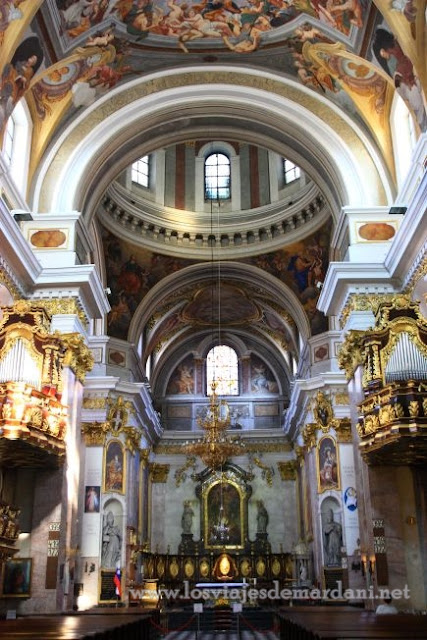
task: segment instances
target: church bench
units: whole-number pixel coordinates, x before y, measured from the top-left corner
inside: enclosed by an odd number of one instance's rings
[[[152,628],[149,619],[150,615],[97,614],[93,615],[87,614],[79,615],[31,617],[0,621],[0,638],[11,640],[149,640]]]
[[[423,639],[427,639],[427,617],[404,614],[376,616],[374,612],[358,611],[343,611],[330,609],[326,611],[296,611],[280,613],[280,635],[287,640],[387,640],[406,640],[410,637]]]

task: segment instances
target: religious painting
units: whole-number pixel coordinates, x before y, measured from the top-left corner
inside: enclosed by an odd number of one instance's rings
[[[25,598],[30,597],[31,574],[32,562],[32,558],[14,558],[6,561],[4,565],[3,576],[3,588],[2,597]]]
[[[116,440],[113,440],[109,442],[105,451],[104,462],[104,492],[115,492],[124,493],[124,480],[125,474],[124,463],[124,456],[123,447],[120,441]]]
[[[182,361],[176,368],[170,378],[167,387],[166,393],[171,395],[180,394],[193,394],[195,390],[194,377],[194,360],[192,356],[189,356]]]
[[[278,393],[279,391],[278,385],[269,367],[259,358],[255,356],[251,356],[251,392],[258,395],[267,394]]]
[[[207,548],[241,548],[243,544],[244,529],[243,524],[243,497],[237,485],[228,481],[218,481],[211,486],[206,495],[205,500],[205,517],[204,530],[205,544]],[[224,538],[221,538],[218,529],[220,526],[224,527],[226,532]]]
[[[339,490],[340,488],[338,460],[338,454],[335,440],[330,436],[325,436],[319,441],[317,450],[318,470],[318,487],[319,493],[328,490]]]
[[[99,513],[100,509],[100,486],[85,486],[85,507],[84,509],[85,513]]]
[[[244,258],[242,261],[253,265],[272,275],[288,286],[296,295],[303,306],[308,318],[313,335],[326,331],[328,327],[327,318],[317,308],[317,303],[329,263],[329,255],[331,226],[329,221],[322,229],[302,240],[277,251],[249,258]]]

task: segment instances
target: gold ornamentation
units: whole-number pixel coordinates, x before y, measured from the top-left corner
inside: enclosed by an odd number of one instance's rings
[[[94,362],[93,354],[92,353],[85,343],[82,335],[77,333],[72,333],[68,334],[61,334],[61,339],[64,343],[67,349],[65,355],[63,366],[69,366],[74,372],[79,381],[83,382],[87,373],[93,368]]]
[[[166,483],[167,481],[170,468],[169,464],[152,463],[149,465],[151,482],[154,483]]]
[[[331,423],[333,423],[334,414],[330,397],[326,396],[324,392],[319,390],[317,393],[313,410],[314,419],[315,419],[317,427],[325,433],[329,431],[330,426],[335,426]]]
[[[86,446],[103,446],[105,443],[107,435],[109,431],[109,426],[107,422],[94,422],[84,423],[84,421],[81,425],[82,432]]]
[[[35,302],[40,306],[46,309],[47,312],[50,316],[55,315],[77,315],[83,326],[87,329],[89,323],[88,318],[81,306],[79,306],[78,301],[74,298],[50,298],[48,299],[37,299]]]
[[[83,400],[82,408],[88,410],[101,409],[105,408],[106,404],[106,397],[102,396],[86,396]]]
[[[61,404],[57,398],[49,393],[41,392],[29,385],[21,382],[9,382],[0,387],[0,421],[1,437],[12,440],[23,439],[27,442],[37,447],[46,449],[58,456],[62,457],[65,453],[64,441],[66,429],[67,407]]]
[[[176,486],[178,487],[186,480],[187,476],[186,472],[190,467],[194,471],[196,467],[196,456],[188,456],[186,461],[184,465],[178,468],[175,472],[175,478]]]
[[[419,402],[415,400],[409,402],[409,414],[411,418],[415,418],[419,416],[419,411],[420,407],[419,406]]]
[[[139,449],[139,446],[141,438],[141,433],[137,427],[127,426],[122,429],[125,435],[125,446],[130,452],[133,456]]]
[[[280,453],[289,452],[293,450],[291,442],[271,442],[273,443],[265,442],[245,442],[245,451],[255,453]],[[159,444],[154,447],[154,453],[157,455],[182,455],[183,451],[182,444],[172,444],[167,442]]]
[[[0,283],[4,285],[8,290],[15,300],[20,298],[21,294],[18,288],[4,268],[0,266]]]
[[[282,461],[277,463],[282,481],[291,481],[296,480],[297,476],[298,461],[294,460],[284,462]]]
[[[216,383],[212,382],[212,393],[210,397],[210,404],[206,416],[197,420],[199,425],[205,432],[203,438],[197,442],[184,445],[184,450],[187,454],[199,456],[207,467],[212,469],[216,469],[223,465],[228,459],[234,456],[242,454],[245,450],[244,445],[235,438],[229,437],[226,432],[230,425],[230,420],[229,407],[225,401],[219,400],[215,392],[216,387]]]
[[[349,396],[347,392],[338,392],[340,393],[336,393],[334,397],[334,401],[336,405],[349,405],[350,401]]]
[[[271,487],[273,483],[274,468],[266,465],[256,456],[250,455],[250,461],[256,465],[262,471],[261,475],[262,479],[266,481],[267,485]]]
[[[381,303],[388,302],[393,300],[395,294],[385,294],[363,293],[360,294],[352,293],[348,297],[339,319],[341,329],[343,329],[350,315],[354,311],[372,311],[375,316]]]
[[[317,424],[315,423],[309,423],[304,426],[302,431],[302,435],[304,442],[305,447],[309,450],[316,446],[316,442]]]
[[[301,464],[304,460],[305,452],[306,452],[306,448],[303,446],[298,445],[294,445],[294,450],[297,457],[297,461]]]
[[[334,426],[338,443],[347,443],[352,442],[351,422],[349,418],[345,417],[346,418],[336,419]]]
[[[405,289],[405,293],[411,294],[415,287],[418,282],[422,277],[427,275],[427,257],[426,255],[416,269],[412,275]]]
[[[132,403],[124,400],[123,396],[120,395],[116,398],[107,397],[106,402],[108,407],[107,416],[107,420],[110,425],[110,428],[113,435],[117,436],[120,432],[120,431],[126,427],[129,418],[129,414],[135,414],[135,410]]]
[[[345,339],[339,350],[337,359],[339,367],[345,370],[347,380],[352,378],[357,367],[363,363],[363,342],[364,332],[354,330],[350,330],[346,335]]]

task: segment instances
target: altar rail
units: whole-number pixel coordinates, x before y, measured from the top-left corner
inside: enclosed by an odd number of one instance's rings
[[[157,579],[162,584],[173,587],[186,582],[193,584],[200,582],[210,582],[215,578],[214,571],[215,563],[221,554],[218,552],[206,554],[160,554],[142,553],[143,578]],[[230,573],[230,579],[241,581],[255,578],[260,582],[270,582],[277,579],[282,587],[288,585],[294,581],[294,562],[291,553],[270,554],[254,553],[245,554],[227,551],[228,556],[232,559],[233,566]]]

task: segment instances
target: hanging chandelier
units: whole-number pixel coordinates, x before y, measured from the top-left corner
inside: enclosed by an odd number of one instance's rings
[[[216,388],[217,384],[214,380],[211,385],[212,391],[210,398],[210,403],[205,417],[198,418],[198,424],[205,432],[203,437],[200,441],[186,444],[185,448],[187,455],[195,455],[201,458],[205,465],[211,469],[215,470],[223,466],[228,459],[244,452],[244,445],[240,442],[238,438],[227,436],[227,430],[230,424],[229,406],[225,400],[220,400],[216,393]]]

